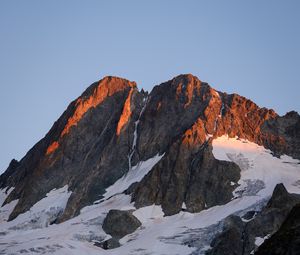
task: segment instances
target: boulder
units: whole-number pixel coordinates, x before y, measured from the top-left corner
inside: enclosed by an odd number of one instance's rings
[[[125,236],[129,234],[134,232],[137,228],[141,226],[141,222],[134,216],[132,215],[131,211],[111,210],[110,210],[104,220],[102,227],[105,232],[113,237],[113,238],[120,239]]]
[[[243,254],[243,241],[242,239],[243,223],[239,216],[230,216],[225,220],[225,224],[223,232],[216,236],[216,237],[211,244],[212,249],[205,254],[210,255],[228,255],[226,254],[238,255]]]
[[[111,238],[107,240],[100,243],[99,242],[95,243],[95,247],[96,246],[100,247],[105,250],[112,249],[120,247],[120,243],[119,243],[118,239],[114,238]]]

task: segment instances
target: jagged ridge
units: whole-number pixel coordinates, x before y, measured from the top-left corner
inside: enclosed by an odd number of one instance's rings
[[[277,156],[284,153],[300,159],[299,146],[299,129],[294,129],[300,125],[300,119],[298,113],[292,113],[280,118],[274,111],[259,107],[251,101],[236,94],[229,95],[212,89],[207,83],[201,82],[195,75],[178,75],[173,79],[155,87],[150,94],[138,90],[135,84],[124,79],[113,77],[107,77],[91,85],[78,99],[74,100],[45,137],[32,148],[20,162],[12,161],[6,172],[0,178],[0,187],[16,187],[4,203],[19,199],[18,203],[11,215],[10,219],[27,210],[53,188],[61,187],[67,184],[72,192],[65,211],[59,220],[65,220],[79,213],[80,209],[100,198],[107,188],[128,171],[130,166],[146,160],[156,155],[165,153],[163,158],[140,183],[125,192],[132,194],[132,198],[137,207],[154,203],[162,205],[165,214],[169,215],[179,212],[184,201],[188,211],[197,212],[207,207],[228,202],[232,197],[233,187],[230,183],[239,180],[239,167],[233,163],[215,160],[211,152],[211,140],[226,133],[231,137],[245,138],[272,150]]]

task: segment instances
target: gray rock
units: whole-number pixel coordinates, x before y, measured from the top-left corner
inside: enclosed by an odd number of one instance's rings
[[[225,222],[227,222],[221,234],[216,236],[216,238],[211,242],[212,249],[207,252],[208,255],[217,254],[229,255],[236,254],[250,255],[252,251],[256,251],[255,240],[256,237],[264,237],[276,233],[287,217],[294,206],[300,203],[300,195],[288,193],[283,184],[277,184],[274,190],[272,196],[266,206],[259,212],[249,212],[242,218],[246,217],[251,220],[248,222],[244,222],[237,216],[229,216]],[[274,253],[263,253],[266,254],[276,254]],[[281,254],[287,254],[286,252]]]
[[[270,255],[268,254],[277,255],[300,255],[300,204],[297,204],[288,215],[286,219],[278,231],[268,239],[264,241],[264,242],[258,249],[255,253],[255,255]]]
[[[273,139],[274,141],[269,144],[268,148],[272,150],[276,155],[286,154],[296,158],[300,159],[300,117],[298,113],[294,111],[292,111],[287,113],[287,114],[283,116],[279,116],[273,119],[268,120],[263,124],[262,129],[263,133],[268,134],[273,134],[274,138],[277,136],[277,139]]]
[[[225,221],[225,225],[222,233],[216,236],[214,240],[212,241],[211,245],[212,249],[206,252],[207,255],[242,255],[243,253],[243,228],[244,224],[238,216],[229,216]]]
[[[128,211],[114,210],[110,210],[104,220],[102,227],[105,232],[110,235],[115,239],[119,239],[129,234],[134,232],[137,228],[141,226],[141,222],[134,216],[133,217],[132,212]]]
[[[296,204],[300,203],[300,195],[296,194],[292,194],[288,193],[283,184],[277,184],[273,192],[272,196],[267,204],[257,216],[252,220],[245,225],[245,254],[249,254],[250,252],[256,249],[255,244],[254,246],[255,237],[263,237],[274,234],[280,227],[292,209]]]
[[[235,163],[216,160],[213,156],[210,145],[206,144],[193,153],[189,150],[187,150],[185,144],[178,141],[171,146],[170,150],[156,166],[152,170],[149,174],[145,176],[135,189],[132,195],[132,199],[135,203],[137,208],[153,204],[161,204],[163,210],[166,215],[171,215],[177,213],[181,210],[184,201],[188,212],[198,212],[204,209],[204,208],[227,203],[231,200],[234,188],[230,182],[237,182],[240,177],[240,169]]]
[[[112,249],[120,247],[120,244],[118,239],[114,238],[111,238],[105,241],[100,243],[98,242],[97,242],[93,245],[103,248],[105,250]]]

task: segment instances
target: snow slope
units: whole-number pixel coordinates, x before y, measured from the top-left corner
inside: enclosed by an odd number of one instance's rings
[[[106,188],[106,193],[104,194],[104,198],[106,199],[116,194],[119,194],[126,190],[130,185],[136,182],[140,182],[145,175],[153,168],[153,166],[157,164],[164,155],[165,154],[161,155],[156,155],[156,156],[145,161],[141,161],[140,163],[135,166],[131,168],[129,172],[117,181],[111,186],[107,189]]]
[[[134,167],[129,173],[107,189],[104,200],[82,209],[80,215],[64,223],[49,225],[49,216],[46,220],[40,220],[38,224],[34,223],[37,214],[43,219],[51,207],[51,203],[57,203],[63,209],[70,194],[66,187],[50,192],[46,197],[33,206],[31,212],[27,212],[10,222],[2,222],[0,226],[0,254],[41,254],[131,254],[135,255],[152,254],[190,254],[195,251],[199,254],[204,254],[214,236],[222,229],[223,219],[231,214],[241,215],[248,210],[261,208],[270,197],[276,184],[283,182],[289,192],[300,193],[300,162],[285,155],[280,158],[273,157],[270,151],[253,143],[235,138],[224,136],[213,140],[213,153],[216,158],[222,160],[233,161],[241,167],[241,178],[239,182],[240,186],[234,191],[235,198],[225,205],[212,207],[199,213],[193,214],[184,211],[172,216],[164,217],[161,207],[153,205],[136,210],[130,202],[131,197],[120,193],[134,182],[141,180],[163,156],[157,156]],[[111,250],[104,250],[93,245],[94,241],[100,242],[111,237],[100,228],[107,213],[110,209],[135,210],[133,214],[142,222],[142,226],[136,231],[120,240],[122,247]],[[257,246],[263,242],[262,238],[257,237]],[[32,222],[31,226],[27,224],[23,222]]]
[[[15,200],[5,205],[0,208],[0,224],[7,221],[9,217],[9,216],[13,210],[16,205],[18,201],[19,200]],[[14,188],[10,188],[9,190],[3,189],[0,190],[0,205],[2,205],[7,197],[12,192]]]
[[[288,191],[292,193],[299,193],[300,181],[300,168],[299,161],[288,156],[284,155],[279,158],[274,157],[271,152],[263,147],[251,142],[245,140],[241,140],[237,138],[228,138],[227,136],[223,136],[213,141],[213,153],[215,157],[220,160],[232,161],[239,165],[241,169],[241,178],[239,182],[240,186],[235,191],[235,196],[246,195],[255,195],[262,197],[270,196],[278,183],[283,183]]]

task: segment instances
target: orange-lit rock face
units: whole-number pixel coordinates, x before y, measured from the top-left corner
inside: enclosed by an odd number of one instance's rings
[[[136,84],[134,82],[130,82],[126,80],[118,78],[107,77],[101,80],[91,96],[85,100],[80,98],[77,101],[76,105],[76,109],[72,117],[69,118],[67,124],[61,134],[61,138],[68,133],[71,127],[77,124],[83,116],[90,108],[95,107],[103,102],[105,98],[110,96],[129,87],[136,87]]]
[[[201,81],[197,79],[193,76],[191,75],[187,75],[186,78],[187,78],[187,82],[185,83],[180,82],[177,86],[176,93],[176,97],[177,101],[178,99],[182,94],[185,96],[186,100],[186,102],[184,106],[185,108],[189,106],[190,105],[192,101],[194,96],[200,96]]]
[[[211,88],[208,94],[210,98],[209,101],[208,105],[204,111],[204,115],[206,119],[206,121],[205,125],[206,129],[209,134],[214,134],[217,128],[218,122],[219,122],[219,118],[221,118],[222,101],[218,92]]]
[[[158,102],[157,109],[155,110],[159,111],[161,107],[162,103],[160,102]]]
[[[231,98],[224,107],[224,111],[220,112],[219,118],[217,116],[216,127],[216,133],[213,135],[220,136],[227,134],[231,137],[239,136],[238,137],[252,141],[261,145],[263,144],[263,136],[261,128],[265,121],[276,117],[277,115],[273,110],[269,110],[265,108],[259,108],[256,104],[249,100],[236,94],[233,94],[228,96]],[[209,109],[206,110],[205,115],[209,120],[209,116],[216,116],[216,112],[218,112],[218,108],[220,105],[215,99],[215,103],[210,105]],[[210,124],[206,124],[207,131],[211,133],[212,127],[212,121]],[[217,105],[216,110],[213,110],[213,105]]]
[[[204,125],[202,120],[200,119],[198,119],[193,125],[190,129],[186,130],[182,143],[188,147],[188,148],[195,147],[195,148],[200,146],[205,142],[206,138],[206,134]]]
[[[130,91],[128,96],[126,100],[124,105],[122,114],[119,120],[117,127],[117,133],[116,131],[117,136],[119,136],[121,131],[125,124],[129,121],[131,114],[131,98],[133,90],[133,87]]]
[[[70,131],[71,127],[76,126],[77,124],[88,110],[101,104],[106,98],[111,96],[118,92],[131,87],[130,94],[136,86],[136,82],[131,82],[127,80],[115,77],[106,77],[100,80],[98,85],[91,94],[90,96],[86,97],[82,97],[77,100],[75,110],[72,116],[68,120],[66,125],[61,133],[60,138],[64,137]],[[59,147],[59,143],[55,140],[48,148],[45,155],[48,155],[52,153]],[[129,112],[125,111],[124,116],[122,121],[124,125],[130,116],[131,112],[130,111],[130,98],[128,103],[129,105]]]
[[[56,141],[54,142],[47,148],[46,155],[48,155],[52,153],[59,147],[59,143]]]

